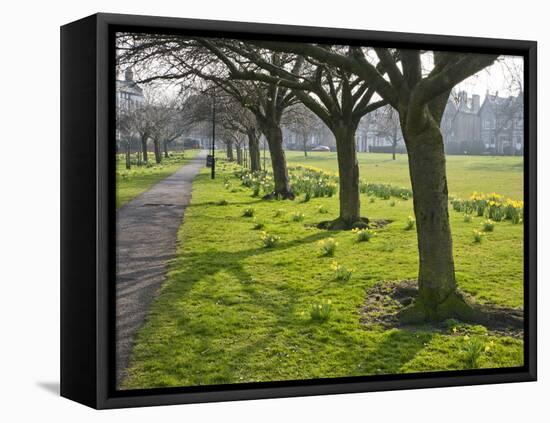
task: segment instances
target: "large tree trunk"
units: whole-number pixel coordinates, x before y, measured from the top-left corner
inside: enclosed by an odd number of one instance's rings
[[[454,265],[452,241],[448,210],[448,193],[443,139],[439,128],[435,122],[430,121],[418,132],[413,134],[403,131],[409,159],[409,169],[413,194],[413,204],[416,221],[419,255],[419,272],[418,276],[419,294],[415,302],[401,313],[401,320],[408,322],[431,321],[440,321],[450,318],[457,318],[466,321],[473,320],[473,310],[464,300],[457,290]]]
[[[167,158],[169,157],[168,148],[168,142],[165,140],[163,143],[164,153],[164,157]]]
[[[274,191],[272,196],[284,199],[289,199],[293,200],[295,196],[292,191],[290,185],[285,153],[283,147],[283,140],[281,128],[278,124],[274,123],[265,124],[262,129],[267,140],[269,148],[275,185]]]
[[[131,169],[131,154],[130,141],[127,141],[126,143],[125,160],[125,164],[127,170]]]
[[[344,124],[332,130],[336,139],[339,176],[339,218],[331,225],[331,229],[348,229],[353,227],[357,223],[361,221],[360,210],[359,171],[358,163],[356,154],[355,133],[355,127],[351,124]]]
[[[157,164],[160,164],[162,160],[161,150],[160,146],[160,142],[158,139],[154,139],[153,141],[154,149],[155,160]]]
[[[260,152],[259,137],[255,129],[252,129],[247,132],[249,146],[250,160],[250,167],[251,171],[261,171],[260,156]]]
[[[231,162],[232,161],[234,160],[233,151],[233,145],[232,141],[227,141],[226,144],[226,150],[227,160]]]
[[[242,148],[240,145],[236,145],[237,163],[240,165],[244,164],[243,163],[243,159]]]
[[[143,156],[143,160],[147,165],[148,161],[148,156],[147,143],[148,137],[149,136],[145,135],[141,137],[141,147]]]

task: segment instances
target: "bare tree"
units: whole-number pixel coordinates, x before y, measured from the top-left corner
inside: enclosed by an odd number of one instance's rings
[[[244,107],[253,113],[259,128],[268,141],[275,184],[273,196],[285,199],[293,199],[295,195],[291,191],[283,146],[280,120],[285,109],[295,103],[296,99],[291,90],[273,83],[262,83],[246,81],[237,82],[232,79],[224,63],[215,52],[217,48],[213,40],[186,38],[178,36],[155,34],[130,34],[118,37],[118,58],[120,63],[147,70],[150,76],[142,78],[140,82],[160,80],[177,81],[183,86],[187,84],[196,85],[199,79],[234,97]],[[274,52],[268,59],[277,64],[280,60],[280,54]],[[255,154],[256,159],[260,154]]]
[[[348,71],[368,82],[385,101],[397,110],[409,158],[410,175],[413,192],[420,263],[418,276],[419,294],[415,302],[403,311],[400,316],[403,321],[443,320],[452,317],[470,321],[481,317],[476,308],[466,302],[457,289],[455,273],[451,232],[448,211],[448,194],[444,147],[440,126],[442,116],[452,88],[460,82],[490,65],[497,59],[497,55],[380,48],[374,48],[376,64],[365,48],[355,47],[347,54],[312,44],[261,41],[254,44],[278,51],[300,54]],[[431,56],[433,65],[427,70],[422,56]]]
[[[307,157],[307,152],[312,138],[312,134],[322,123],[318,117],[301,103],[299,103],[287,110],[283,116],[283,126],[285,127],[295,134],[300,138],[300,143],[305,157]]]
[[[131,169],[131,143],[134,135],[133,128],[133,114],[134,110],[123,107],[117,105],[116,122],[116,129],[118,137],[121,143],[124,148],[125,158],[125,165],[126,169]]]
[[[370,123],[371,123],[375,126],[377,135],[390,141],[392,148],[392,160],[396,160],[396,149],[399,143],[403,141],[403,138],[398,113],[390,105],[380,109],[368,117],[372,116]]]
[[[223,40],[214,45],[208,41],[203,41],[227,67],[233,79],[252,80],[290,89],[294,96],[321,119],[333,133],[336,140],[339,175],[339,188],[340,216],[329,225],[329,229],[343,229],[352,227],[362,220],[360,215],[359,170],[356,154],[355,134],[360,120],[364,115],[386,104],[386,100],[372,101],[375,90],[369,86],[369,82],[349,71],[340,67],[327,65],[306,54],[290,54],[278,56],[271,52],[257,48],[254,44],[232,40]],[[335,55],[349,55],[352,51],[351,47],[334,47]]]
[[[229,131],[237,132],[247,137],[248,143],[248,150],[250,154],[250,168],[253,172],[261,170],[260,153],[260,147],[259,143],[260,133],[256,119],[253,113],[248,109],[242,106],[233,96],[226,95],[221,97],[219,114],[221,123],[224,128]],[[240,144],[235,143],[236,146]]]

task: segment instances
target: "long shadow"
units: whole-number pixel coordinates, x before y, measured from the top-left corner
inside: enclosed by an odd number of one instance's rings
[[[334,344],[347,351],[356,351],[357,340],[346,333],[333,329],[328,325],[320,327],[316,323],[295,320],[295,307],[298,300],[303,299],[303,294],[287,286],[283,296],[266,295],[262,286],[255,284],[253,277],[244,266],[246,259],[283,251],[287,249],[317,241],[330,236],[328,232],[320,232],[299,239],[282,243],[273,249],[253,248],[236,251],[222,251],[215,249],[199,252],[193,251],[185,252],[171,264],[170,284],[158,298],[150,314],[161,314],[173,317],[178,327],[194,339],[192,351],[186,351],[184,360],[172,355],[171,342],[178,346],[178,340],[172,339],[163,341],[165,351],[162,372],[171,375],[178,375],[179,380],[191,380],[190,384],[239,383],[244,370],[245,375],[251,357],[264,357],[263,362],[278,359],[268,349],[281,331],[318,333],[318,329],[326,332],[327,348]],[[181,300],[187,296],[197,282],[207,279],[222,271],[231,275],[241,283],[241,291],[249,297],[245,300],[261,310],[263,315],[269,315],[274,321],[264,326],[265,331],[255,331],[253,336],[247,337],[247,320],[238,320],[228,335],[228,339],[236,339],[239,345],[220,352],[220,335],[215,325],[199,316],[189,315],[182,311]],[[401,368],[416,356],[434,336],[428,332],[411,332],[404,330],[396,330],[387,334],[374,350],[364,355],[357,355],[356,366],[350,367],[348,373],[338,376],[349,376],[365,374],[391,374],[402,373]],[[149,344],[156,342],[154,334],[150,340],[140,336],[137,342]],[[284,380],[289,374],[280,377],[276,374],[269,375],[269,380]],[[195,366],[195,375],[187,372],[191,366]],[[221,308],[217,317],[222,318],[224,312]],[[138,364],[132,356],[131,365]]]
[[[239,351],[230,354],[226,353],[221,357],[217,354],[216,359],[229,363],[241,363],[245,361],[245,356],[265,347],[273,337],[277,331],[293,318],[294,305],[299,296],[295,291],[287,287],[284,302],[274,301],[269,298],[265,298],[255,285],[248,282],[254,278],[244,267],[243,263],[249,258],[280,252],[290,248],[315,242],[331,236],[328,232],[320,232],[302,238],[280,243],[274,248],[252,248],[236,251],[226,251],[214,249],[200,252],[183,250],[182,255],[170,263],[170,284],[162,290],[150,309],[148,320],[152,316],[160,313],[175,317],[178,327],[184,327],[186,332],[198,337],[199,346],[193,350],[197,351],[190,362],[196,363],[204,361],[205,357],[200,351],[208,351],[212,348],[210,340],[218,335],[213,327],[206,327],[204,322],[191,316],[181,314],[180,299],[187,297],[189,293],[197,282],[213,276],[222,271],[231,274],[242,283],[242,291],[247,294],[255,305],[260,307],[275,318],[275,322],[265,335],[254,340]],[[225,383],[235,380],[236,367],[231,364],[225,367],[228,373],[223,380],[217,380],[212,383]],[[146,330],[138,334],[136,345],[140,343],[153,343],[155,339],[145,339]],[[181,365],[174,362],[174,367],[169,370],[172,375],[180,372]],[[133,352],[130,359],[130,367],[137,365],[136,357]]]
[[[364,368],[376,369],[376,374],[393,374],[402,373],[401,368],[415,357],[421,351],[422,351],[434,336],[432,332],[399,330],[394,330],[385,336],[384,340],[378,343],[375,350],[371,352],[364,358],[363,365]]]
[[[249,201],[237,201],[239,202],[232,201],[228,201],[228,205],[245,205],[256,204],[261,202],[265,202],[267,200],[262,200],[261,198],[253,197],[254,198]],[[216,206],[217,205],[215,201],[208,201],[210,202],[197,203],[193,203],[186,207],[191,208],[200,208],[205,207]],[[220,200],[224,199],[222,198],[224,197],[220,196]],[[224,206],[219,206],[222,207]]]

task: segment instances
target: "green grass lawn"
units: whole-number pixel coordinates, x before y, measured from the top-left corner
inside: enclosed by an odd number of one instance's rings
[[[468,197],[475,191],[488,193],[495,192],[516,200],[523,200],[523,157],[485,156],[446,156],[449,194],[462,198]],[[384,183],[410,188],[410,181],[408,167],[408,159],[406,154],[398,154],[395,161],[387,154],[358,153],[358,159],[360,167],[360,178],[369,182]],[[286,153],[289,166],[300,164],[317,167],[337,174],[336,152],[308,152],[308,157],[304,157],[303,152],[287,151]]]
[[[133,165],[130,170],[126,169],[125,164],[124,155],[119,155],[116,165],[116,207],[117,209],[150,188],[156,183],[169,176],[176,171],[190,159],[197,154],[200,150],[186,150],[185,153],[170,153],[170,158],[163,158],[162,163],[158,164],[154,163],[154,157],[152,153],[150,159],[152,163],[150,167]]]
[[[412,200],[370,198],[362,194],[362,215],[377,219],[391,219],[392,223],[380,229],[370,241],[358,243],[352,231],[327,232],[310,226],[320,221],[336,218],[338,214],[338,198],[313,198],[310,202],[266,201],[251,196],[251,190],[242,186],[229,170],[220,168],[214,182],[205,168],[193,184],[193,197],[178,235],[179,240],[176,258],[171,262],[167,281],[153,305],[146,323],[140,331],[132,354],[128,376],[122,385],[126,389],[236,383],[448,370],[469,368],[465,349],[472,340],[478,340],[485,345],[494,342],[489,351],[480,353],[479,367],[514,367],[523,365],[523,344],[520,339],[484,334],[484,328],[462,326],[456,331],[435,331],[428,327],[415,330],[393,329],[364,325],[360,321],[366,290],[378,282],[416,278],[418,262],[415,230],[404,230],[408,215],[412,215]],[[480,228],[483,217],[474,217],[472,222],[466,224],[461,213],[450,211],[454,242],[458,285],[478,302],[521,308],[523,303],[523,225],[502,221],[477,245],[473,240],[473,231]],[[518,158],[456,158],[449,159],[449,182],[456,194],[468,195],[473,191],[494,191],[517,198],[521,196],[521,171],[517,171]],[[368,168],[373,176],[370,180],[406,185],[406,165],[401,155],[395,164],[381,156],[361,155],[363,178]],[[305,160],[296,153],[288,153],[289,162],[334,169],[325,156]],[[331,301],[330,319],[323,322],[311,320],[311,306]],[[265,232],[281,237],[274,248],[264,248],[260,239],[262,231],[253,229],[256,223],[265,223]],[[331,237],[338,242],[334,257],[321,257],[318,242]],[[333,261],[355,271],[348,282],[334,280]],[[304,221],[294,221],[292,213],[304,213]],[[254,209],[254,217],[243,217],[246,208]],[[318,213],[320,204],[328,210],[327,214]]]

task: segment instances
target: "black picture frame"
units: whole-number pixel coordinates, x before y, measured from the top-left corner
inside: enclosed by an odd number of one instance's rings
[[[531,381],[536,380],[537,371],[536,254],[537,236],[536,161],[537,117],[537,44],[533,41],[526,41],[279,25],[110,14],[99,13],[63,26],[61,32],[61,396],[98,409],[344,393]],[[524,186],[525,198],[524,261],[525,268],[524,303],[525,319],[524,366],[520,368],[372,376],[300,381],[123,391],[114,390],[114,299],[112,278],[114,274],[114,173],[109,140],[114,136],[114,32],[126,29],[237,38],[281,39],[349,44],[359,43],[371,45],[506,54],[523,56],[525,67],[525,148]]]

